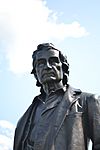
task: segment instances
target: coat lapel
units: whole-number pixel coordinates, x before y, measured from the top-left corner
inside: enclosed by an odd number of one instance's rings
[[[66,91],[64,95],[62,100],[57,109],[57,117],[55,123],[55,128],[56,132],[55,137],[56,137],[65,119],[68,114],[69,116],[69,112],[72,105],[79,99],[81,92],[80,90],[73,89],[73,88],[69,86],[68,90]]]
[[[49,102],[45,103],[45,105],[44,109],[42,113],[42,115],[47,111],[53,108],[57,107],[61,100],[61,97],[53,97],[53,99],[47,101]]]

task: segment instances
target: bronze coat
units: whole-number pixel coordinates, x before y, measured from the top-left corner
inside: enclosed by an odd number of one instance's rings
[[[71,88],[70,86],[69,88],[65,93],[61,102],[57,109],[57,115],[54,126],[52,134],[46,141],[45,145],[42,145],[37,141],[34,146],[34,150],[87,150],[88,148],[88,142],[90,138],[93,144],[92,149],[93,150],[100,150],[100,97],[98,97],[92,94],[87,93],[83,93],[79,90]],[[36,107],[38,104],[38,100],[41,95],[34,98],[33,102],[19,121],[18,123],[15,131],[14,144],[13,150],[24,150],[20,145],[22,141],[22,137],[25,131],[25,125],[30,126],[31,112],[34,112]],[[63,139],[62,137],[62,133],[61,133],[63,129],[64,129],[66,133],[65,137],[67,138]],[[27,136],[28,130],[24,137],[24,141],[27,137]],[[51,109],[51,107],[57,107],[54,105],[47,109]],[[63,145],[59,144],[63,142]]]

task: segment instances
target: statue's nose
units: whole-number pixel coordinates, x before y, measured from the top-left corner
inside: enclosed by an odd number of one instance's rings
[[[52,67],[48,61],[46,63],[46,68],[47,68],[51,69]]]

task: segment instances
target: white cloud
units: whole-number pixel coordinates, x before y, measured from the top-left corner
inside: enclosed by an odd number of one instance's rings
[[[14,125],[9,122],[4,120],[0,120],[0,150],[12,150],[13,148],[13,143],[14,133],[15,127],[13,126]]]
[[[62,40],[67,37],[78,38],[89,35],[85,28],[80,25],[81,24],[75,21],[70,24],[64,23],[57,23],[58,19],[58,14],[49,9],[45,1],[39,0],[4,0],[0,0],[0,47],[2,47],[2,49],[6,49],[5,53],[9,62],[9,69],[15,73],[21,73],[32,70],[31,69],[31,58],[32,52],[36,47],[37,44],[43,42],[49,41],[50,39],[54,38]]]
[[[0,135],[0,150],[12,150],[12,146],[13,148],[12,144],[13,146],[12,142],[13,144],[12,140],[4,135]]]

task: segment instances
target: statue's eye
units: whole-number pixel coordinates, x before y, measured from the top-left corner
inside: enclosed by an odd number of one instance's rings
[[[36,63],[37,66],[40,67],[44,65],[45,65],[46,61],[43,59],[39,59]]]
[[[52,64],[58,64],[60,62],[58,57],[52,57],[50,58],[49,59],[49,63]]]

